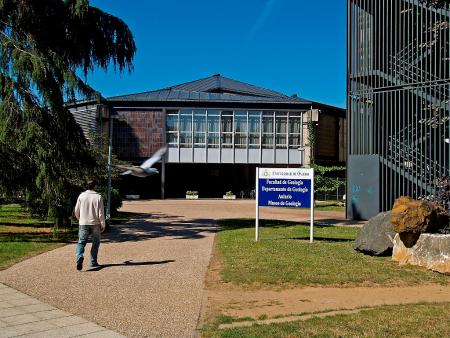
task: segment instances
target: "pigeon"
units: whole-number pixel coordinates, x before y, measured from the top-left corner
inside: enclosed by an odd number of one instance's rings
[[[159,161],[165,154],[167,150],[167,145],[161,148],[151,157],[145,161],[139,166],[116,165],[120,170],[126,170],[119,175],[131,175],[139,177],[147,177],[159,173],[157,169],[152,167],[155,163]]]

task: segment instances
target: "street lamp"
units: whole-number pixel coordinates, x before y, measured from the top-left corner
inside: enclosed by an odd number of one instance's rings
[[[111,201],[111,188],[112,166],[112,154],[113,132],[113,121],[114,119],[118,119],[118,116],[113,116],[109,115],[109,135],[108,156],[108,178],[107,197],[106,216],[106,220],[108,223],[110,219]]]

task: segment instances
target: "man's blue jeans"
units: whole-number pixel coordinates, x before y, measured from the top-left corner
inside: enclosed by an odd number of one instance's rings
[[[95,225],[79,225],[79,236],[78,243],[76,247],[76,256],[77,262],[83,256],[88,239],[90,233],[92,236],[92,245],[90,253],[91,255],[91,265],[98,265],[97,260],[98,252],[100,244],[100,240],[101,228],[99,224]]]

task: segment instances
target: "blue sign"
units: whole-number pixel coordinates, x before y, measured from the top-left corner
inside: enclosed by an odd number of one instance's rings
[[[312,199],[312,189],[313,171],[310,169],[294,168],[259,168],[258,177],[258,206],[284,207],[297,208],[310,208]]]
[[[259,182],[258,202],[259,206],[287,207],[296,208],[310,208],[311,204],[311,179],[261,179],[260,177]]]

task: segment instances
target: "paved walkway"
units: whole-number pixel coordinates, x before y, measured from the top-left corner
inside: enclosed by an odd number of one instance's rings
[[[0,283],[0,338],[13,337],[75,337],[102,337],[118,338],[124,336],[81,318],[41,302],[36,299],[15,290]]]
[[[216,229],[211,220],[200,218],[185,217],[175,208],[164,213],[151,202],[125,202],[122,210],[135,212],[132,220],[126,224],[115,226],[102,239],[99,256],[100,267],[91,269],[85,267],[81,273],[75,269],[75,244],[68,245],[21,262],[4,271],[0,271],[0,282],[12,287],[55,307],[130,337],[191,337],[195,334],[204,294],[204,280],[212,250],[214,235]],[[89,261],[88,253],[84,263]]]
[[[211,255],[215,231],[214,220],[220,218],[254,218],[254,201],[241,201],[201,200],[195,201],[177,200],[124,202],[123,211],[134,212],[133,219],[126,224],[115,226],[102,240],[99,257],[100,267],[79,272],[75,268],[74,255],[75,245],[68,245],[21,262],[4,271],[0,271],[0,281],[10,286],[57,308],[67,321],[85,321],[78,324],[89,330],[105,327],[129,337],[190,337],[195,336],[204,296],[204,280]],[[304,221],[309,219],[309,210],[273,209],[261,208],[261,218],[268,218]],[[315,214],[322,223],[349,225],[343,218],[343,213],[333,212],[319,213]],[[52,325],[60,325],[44,318],[41,322],[33,322],[38,326],[45,322]],[[47,304],[42,304],[43,312],[54,313]],[[39,316],[37,312],[23,318],[30,321]],[[20,298],[21,294],[7,288],[5,294],[15,294]],[[16,314],[5,309],[6,314],[12,319]],[[66,327],[55,327],[49,329],[69,331]],[[78,331],[78,335],[87,334],[94,331]],[[103,327],[95,326],[85,320],[97,323]],[[37,301],[27,296],[22,296],[32,302]],[[17,316],[27,315],[18,312]],[[8,332],[1,328],[0,332]],[[11,303],[5,299],[5,304]]]

